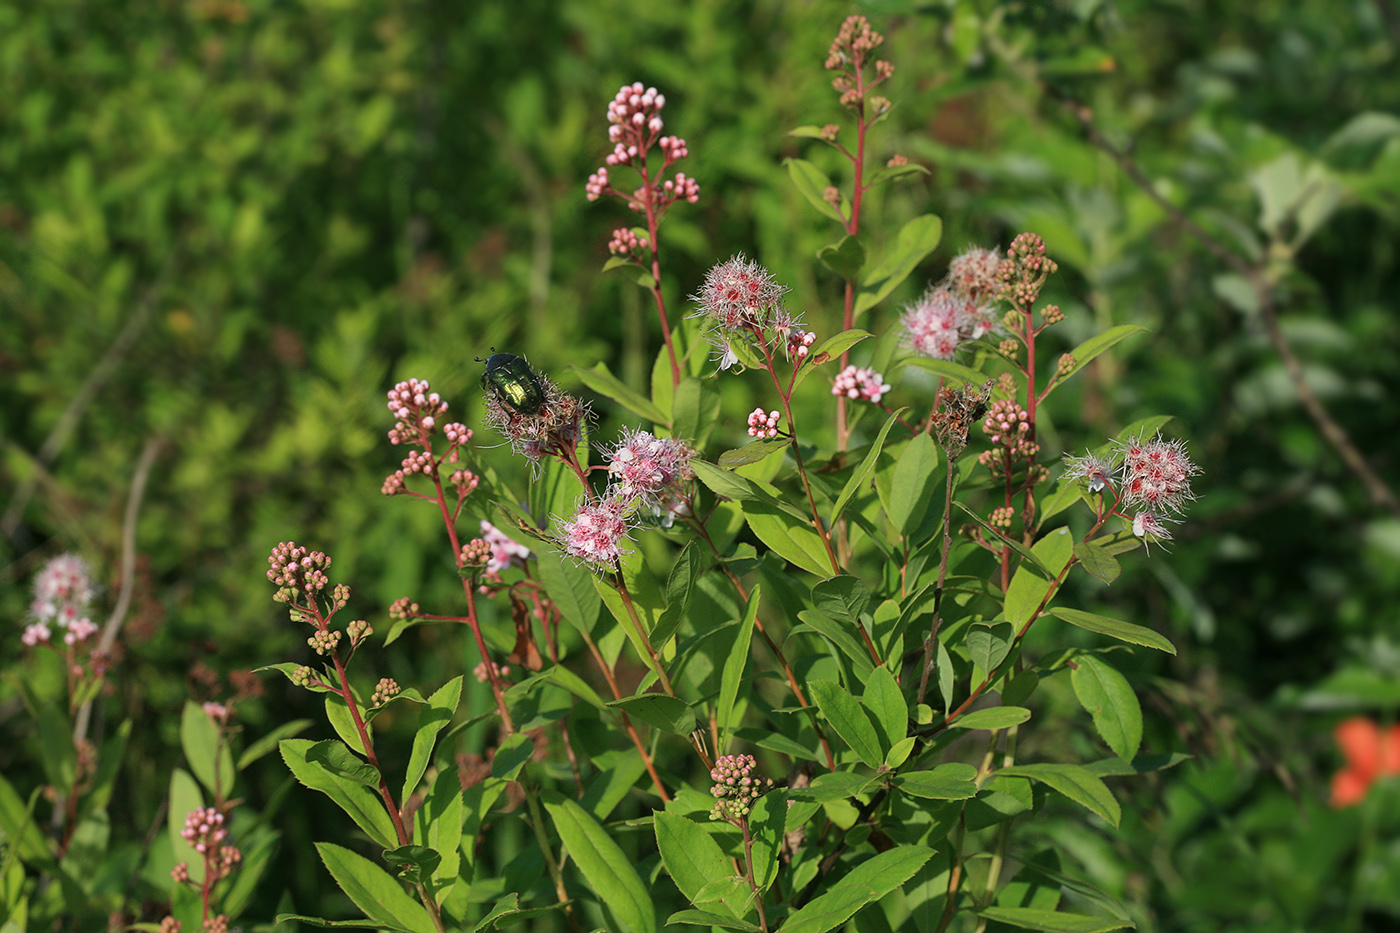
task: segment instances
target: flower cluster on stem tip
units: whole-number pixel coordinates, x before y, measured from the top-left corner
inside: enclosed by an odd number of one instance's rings
[[[309,602],[317,597],[329,584],[329,579],[325,572],[331,563],[330,557],[321,551],[313,552],[292,542],[280,542],[269,554],[267,579],[279,588],[274,596],[275,601],[287,603],[299,600]]]
[[[237,847],[225,844],[228,837],[224,814],[212,807],[201,807],[189,812],[180,834],[205,860],[205,884],[211,886],[216,881],[229,875],[241,860],[241,852]],[[177,881],[182,880],[175,873],[183,868],[186,880],[189,874],[185,863],[180,863],[172,873]]]
[[[759,264],[739,254],[711,268],[700,288],[691,298],[698,306],[692,317],[707,320],[711,328],[708,339],[718,352],[716,359],[722,371],[744,362],[739,349],[747,347],[762,358],[762,364],[772,372],[778,353],[792,361],[794,374],[808,359],[816,337],[800,327],[800,318],[784,306],[783,299],[788,289],[777,282],[770,272]]]
[[[840,96],[842,106],[857,108],[869,102],[873,116],[879,116],[889,109],[889,101],[881,97],[868,97],[870,89],[893,75],[894,67],[889,61],[875,60],[875,75],[871,79],[864,72],[871,53],[883,43],[883,35],[873,31],[865,17],[853,14],[844,21],[830,47],[825,62],[826,69],[839,72],[831,84]]]
[[[482,538],[489,547],[489,554],[485,569],[488,574],[498,574],[516,563],[522,564],[531,557],[530,549],[516,542],[488,521],[482,519],[479,526]]]
[[[594,202],[604,195],[624,196],[633,210],[658,214],[678,200],[696,203],[699,197],[699,185],[681,171],[670,178],[664,177],[673,164],[690,155],[684,138],[662,134],[664,123],[660,114],[666,103],[664,95],[638,82],[622,86],[608,107],[609,139],[614,148],[605,159],[606,164],[591,175],[585,187],[587,199]],[[629,166],[642,176],[642,186],[630,195],[624,195],[613,187],[608,167]],[[654,146],[662,152],[663,162],[652,176],[646,158]]]
[[[397,421],[387,434],[393,445],[403,444],[417,448],[406,455],[399,469],[385,478],[380,491],[386,496],[407,493],[406,480],[414,475],[434,476],[439,462],[431,451],[431,437],[438,429],[441,418],[449,406],[431,387],[428,381],[414,378],[396,384],[388,393],[387,407]],[[441,426],[449,445],[443,462],[457,463],[461,457],[460,449],[470,441],[474,433],[463,424],[454,422]],[[464,497],[477,487],[478,479],[471,471],[462,469],[453,473],[449,481],[460,497]]]
[[[627,514],[632,503],[620,497],[608,497],[596,503],[581,504],[572,520],[559,523],[558,540],[570,556],[591,563],[614,565],[627,550],[622,543],[629,529]]]
[[[583,434],[583,425],[592,415],[587,403],[565,393],[551,380],[539,373],[534,373],[543,397],[540,406],[535,411],[521,411],[506,405],[492,392],[486,392],[487,421],[510,441],[512,449],[536,463],[552,455],[571,463]]]
[[[379,680],[371,696],[370,707],[382,706],[402,691],[399,685],[393,678],[386,677]]]
[[[1166,523],[1174,520],[1168,516],[1184,513],[1186,505],[1195,498],[1191,488],[1191,478],[1200,472],[1180,441],[1164,440],[1159,433],[1150,440],[1140,437],[1116,442],[1108,455],[1087,454],[1083,457],[1065,456],[1064,481],[1083,482],[1092,493],[1112,492],[1114,500],[1109,513],[1131,519],[1134,534],[1139,537],[1168,540],[1172,537]],[[1119,508],[1135,512],[1129,516]]]
[[[684,442],[673,438],[657,438],[645,430],[625,430],[621,439],[608,455],[608,469],[616,496],[626,499],[634,498],[649,506],[657,506],[683,495],[685,485],[694,475],[690,464],[696,452]]]
[[[747,818],[753,802],[774,786],[773,780],[757,775],[758,764],[752,755],[724,755],[715,760],[710,776],[715,782],[711,789],[711,794],[718,799],[709,813],[712,820],[722,819],[736,822]]]
[[[96,592],[86,563],[76,554],[62,554],[49,560],[34,580],[34,597],[29,608],[36,621],[26,626],[20,640],[28,647],[51,643],[53,625],[64,631],[64,643],[71,647],[87,641],[98,632],[98,626],[89,618],[90,606]]]
[[[781,416],[779,412],[775,410],[765,413],[762,408],[756,408],[748,417],[748,428],[747,433],[751,436],[759,438],[775,438],[779,432],[777,426]]]
[[[891,392],[892,386],[884,382],[881,374],[869,368],[859,368],[853,364],[848,366],[834,378],[832,391],[833,395],[844,395],[852,399],[863,398],[873,403],[878,403],[885,393]]]

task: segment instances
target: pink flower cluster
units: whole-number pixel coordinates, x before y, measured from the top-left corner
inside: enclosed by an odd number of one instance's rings
[[[487,573],[498,574],[510,567],[516,560],[522,564],[531,557],[531,550],[516,542],[487,520],[480,520],[480,529],[482,538],[490,548],[490,556],[485,568]]]
[[[786,287],[778,284],[769,271],[757,263],[746,259],[741,253],[710,269],[699,291],[692,298],[701,306],[696,315],[708,318],[717,326],[729,331],[774,328],[789,332],[796,322],[783,307],[782,300],[787,291]]]
[[[1000,269],[1002,262],[997,252],[972,247],[950,262],[949,273],[941,283],[931,286],[919,300],[905,308],[901,321],[904,332],[904,345],[926,358],[951,360],[956,351],[968,342],[979,339],[997,329],[998,323],[994,302],[1001,289]]]
[[[81,558],[73,554],[63,554],[50,559],[36,577],[34,584],[34,598],[29,609],[37,621],[26,626],[21,638],[23,644],[30,647],[49,642],[52,636],[50,623],[65,631],[64,642],[71,646],[87,640],[97,633],[99,627],[88,618],[89,606],[96,594],[88,567]]]
[[[891,391],[892,386],[883,382],[883,375],[869,368],[859,368],[852,364],[847,366],[833,381],[832,395],[843,395],[851,399],[863,398],[873,403],[878,403],[886,392]]]
[[[199,807],[189,813],[180,834],[205,860],[207,885],[230,874],[241,859],[241,853],[236,847],[224,844],[229,834],[224,827],[225,816],[213,807]],[[188,877],[186,865],[181,862],[177,869],[185,868],[184,874]]]
[[[748,417],[748,429],[747,433],[751,436],[759,438],[775,438],[778,433],[777,425],[780,419],[780,413],[776,410],[766,413],[760,408],[756,408]]]
[[[650,243],[648,238],[644,235],[640,235],[628,228],[616,228],[607,246],[611,255],[635,258],[643,251],[649,248]]]
[[[572,521],[561,522],[559,528],[559,541],[570,556],[591,563],[614,565],[626,551],[621,543],[628,530],[626,515],[632,504],[629,500],[613,497],[594,504],[585,504],[580,507]]]
[[[296,599],[315,599],[330,583],[325,571],[330,566],[331,560],[324,552],[313,552],[292,542],[280,542],[270,553],[268,560],[270,566],[267,575],[268,580],[279,588],[275,598],[280,602],[286,602]]]
[[[992,444],[1005,448],[1017,459],[1032,458],[1039,452],[1039,445],[1029,439],[1030,423],[1028,411],[1015,401],[1007,399],[993,402],[988,411],[982,425]],[[986,465],[996,458],[997,451],[987,451],[979,456],[979,461]]]
[[[774,786],[773,780],[756,775],[758,764],[752,755],[727,755],[717,758],[710,774],[715,783],[711,789],[711,794],[718,799],[711,811],[710,818],[714,820],[722,819],[737,821],[748,817],[753,801]]]
[[[613,495],[625,499],[637,499],[646,505],[659,506],[669,500],[679,498],[684,494],[684,484],[694,476],[690,463],[696,453],[690,446],[674,438],[657,438],[647,431],[633,430],[624,432],[620,441],[608,458],[608,469],[611,475]]]
[[[660,112],[665,106],[665,97],[656,90],[637,82],[622,86],[608,107],[609,137],[614,149],[605,157],[605,165],[590,176],[585,186],[587,199],[594,202],[607,193],[626,197],[631,208],[640,212],[661,211],[677,200],[697,203],[699,195],[699,185],[680,171],[671,178],[663,178],[670,166],[689,155],[688,144],[679,136],[661,135],[664,125]],[[608,166],[630,166],[642,176],[642,188],[630,195],[623,195],[613,187]],[[653,176],[648,170],[647,156],[653,147],[660,149],[663,159],[662,164]]]

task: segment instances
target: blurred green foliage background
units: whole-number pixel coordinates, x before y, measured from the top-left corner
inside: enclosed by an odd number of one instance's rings
[[[605,107],[620,84],[640,79],[667,94],[667,131],[687,138],[702,202],[672,209],[662,230],[665,285],[674,321],[709,266],[741,251],[770,266],[819,336],[839,327],[839,286],[814,253],[840,236],[789,184],[781,159],[801,153],[843,179],[835,154],[783,131],[843,119],[821,63],[843,17],[859,11],[886,35],[894,113],[876,129],[872,163],[903,153],[932,172],[881,190],[866,209],[875,242],[917,212],[941,214],[946,237],[926,269],[862,323],[882,332],[957,250],[1037,231],[1061,267],[1051,298],[1066,310],[1065,349],[1108,324],[1140,323],[1153,333],[1124,343],[1060,398],[1042,429],[1048,457],[1079,450],[1146,414],[1165,413],[1204,469],[1197,502],[1170,553],[1136,559],[1111,591],[1083,586],[1073,597],[1167,632],[1180,651],[1167,667],[1137,669],[1154,749],[1191,751],[1194,763],[1139,785],[1121,837],[1048,822],[1040,829],[1154,930],[1362,929],[1400,916],[1400,854],[1373,835],[1380,811],[1327,811],[1326,780],[1339,763],[1328,730],[1345,713],[1391,718],[1400,702],[1400,518],[1372,500],[1301,405],[1246,283],[1154,203],[1086,134],[1073,112],[1079,105],[1172,204],[1272,282],[1279,318],[1313,391],[1382,478],[1400,487],[1396,235],[1400,214],[1400,16],[1391,0],[1029,2],[714,0],[640,6],[620,0],[416,0],[271,2],[262,0],[0,2],[0,563],[0,667],[56,678],[19,660],[28,580],[49,556],[72,549],[90,558],[114,593],[128,487],[144,447],[159,445],[136,529],[139,578],[106,716],[138,722],[122,784],[130,821],[113,832],[134,848],[161,813],[181,704],[250,689],[234,672],[307,654],[262,577],[268,548],[287,538],[330,552],[367,614],[402,595],[449,605],[456,580],[432,513],[378,495],[401,456],[385,443],[384,392],[399,378],[427,377],[488,446],[474,356],[509,348],[572,389],[569,366],[601,362],[642,390],[661,341],[647,297],[622,275],[600,275],[611,228],[633,223],[618,203],[586,203],[582,183],[607,152]],[[471,665],[465,639],[425,627],[369,663],[401,683],[433,685]],[[23,772],[29,728],[12,685],[0,680],[0,767],[26,793],[41,777]],[[312,705],[268,676],[238,710],[250,738]],[[743,414],[766,398],[754,377],[725,376],[726,439],[739,443]],[[324,884],[312,859],[287,857],[281,873],[304,911]],[[319,809],[297,805],[281,817],[289,837],[332,838]],[[831,396],[813,379],[799,404],[831,436]],[[287,776],[271,758],[247,796],[265,806]],[[931,388],[909,373],[894,402],[928,406]],[[480,456],[523,483],[527,473],[502,447]],[[597,437],[608,441],[628,418],[600,403]]]

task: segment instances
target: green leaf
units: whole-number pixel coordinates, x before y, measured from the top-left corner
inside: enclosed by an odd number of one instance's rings
[[[843,687],[831,681],[815,680],[809,683],[809,691],[817,706],[836,732],[867,765],[877,768],[883,757],[877,732],[863,708]]]
[[[977,792],[975,781],[977,770],[971,765],[959,762],[942,763],[932,770],[908,772],[895,776],[892,780],[893,785],[905,794],[926,799],[957,800],[973,798]]]
[[[887,436],[892,426],[906,409],[900,408],[890,414],[863,460],[847,481],[832,510],[829,521],[830,526],[834,524],[852,498],[865,487],[875,467]]]
[[[939,465],[941,460],[937,443],[925,432],[914,436],[905,446],[895,463],[887,499],[881,500],[891,523],[900,534],[907,536],[921,525],[932,500],[937,483]]]
[[[817,257],[825,267],[841,279],[855,280],[866,260],[865,250],[859,238],[849,234],[836,243],[825,246],[817,251]]]
[[[325,698],[325,709],[329,722],[340,737],[351,749],[361,755],[365,754],[364,743],[346,702],[339,693],[330,693]],[[357,711],[367,734],[373,742],[373,728],[371,723],[365,720],[365,709],[356,699]]]
[[[335,776],[366,786],[377,791],[379,780],[379,775],[376,769],[358,757],[343,743],[337,740],[325,740],[313,744],[306,752],[306,761],[320,765]]]
[[[535,552],[541,579],[551,599],[558,608],[563,618],[581,632],[590,633],[596,622],[601,601],[594,585],[594,577],[589,571],[562,556],[556,549],[542,549]]]
[[[788,805],[786,789],[776,789],[768,792],[753,802],[749,817],[749,822],[752,839],[752,857],[754,880],[760,892],[767,890],[775,881],[778,868],[778,853],[785,836]]]
[[[1014,641],[1015,630],[1008,622],[977,623],[969,626],[965,639],[971,660],[988,675],[994,672],[1010,652]]]
[[[882,167],[871,173],[866,177],[865,186],[866,190],[894,179],[910,174],[930,174],[929,169],[922,165],[911,162],[902,165]]]
[[[986,374],[980,371],[955,362],[921,357],[912,357],[905,360],[905,364],[928,371],[962,386],[981,386],[987,379]]]
[[[737,724],[733,722],[733,710],[748,657],[760,601],[761,586],[755,585],[749,594],[744,615],[736,631],[734,641],[726,658],[722,670],[721,685],[715,711],[717,725],[720,731],[720,748],[727,748],[729,735]]]
[[[328,842],[316,842],[315,846],[323,862],[340,887],[367,916],[387,928],[412,933],[434,933],[435,928],[425,908],[409,896],[392,876],[367,859],[349,850]]]
[[[792,442],[786,438],[769,438],[754,441],[740,448],[726,451],[718,457],[718,464],[721,468],[731,470],[739,466],[760,462],[770,456],[789,447]]]
[[[599,709],[603,709],[605,705],[603,701],[593,688],[566,667],[561,664],[552,667],[544,674],[544,678],[555,683],[584,701]]]
[[[1008,622],[1017,629],[1034,619],[1050,590],[1050,581],[1028,564],[1022,564],[1014,573],[1005,598],[1005,610]]]
[[[994,907],[979,910],[977,915],[985,920],[1003,923],[1020,928],[1045,931],[1052,933],[1098,933],[1127,928],[1135,928],[1135,924],[1130,921],[1104,917],[1094,917],[1033,908]]]
[[[824,127],[817,125],[803,125],[788,131],[787,135],[799,138],[812,138],[819,139],[823,138],[822,132]]]
[[[793,800],[819,803],[853,798],[883,779],[878,776],[863,775],[845,771],[837,771],[818,775],[807,788],[789,791],[788,797]]]
[[[871,597],[868,587],[857,577],[843,574],[815,584],[811,589],[812,605],[819,612],[853,631],[860,622],[861,615],[867,610]]]
[[[218,729],[211,718],[203,711],[202,707],[190,701],[185,702],[182,712],[180,732],[182,748],[191,771],[210,794],[220,799],[232,796],[235,772],[231,753],[226,742],[221,741]]]
[[[904,884],[934,854],[934,850],[920,846],[899,846],[866,860],[820,895],[790,915],[782,926],[783,933],[825,933],[844,923],[863,907],[878,900]]]
[[[1030,711],[1024,708],[1011,706],[998,706],[978,710],[964,715],[950,723],[950,727],[966,729],[987,730],[1005,729],[1027,721],[1030,717]]]
[[[1086,571],[1106,584],[1112,584],[1121,573],[1121,566],[1118,560],[1101,545],[1093,541],[1077,542],[1073,552]]]
[[[693,376],[684,376],[675,391],[671,409],[673,417],[672,436],[684,440],[693,441],[697,446],[703,443],[719,420],[721,396],[713,381],[702,381]]]
[[[1003,768],[997,773],[1001,775],[1026,777],[1043,783],[1094,813],[1116,828],[1122,814],[1118,803],[1102,780],[1082,766],[1066,764],[1036,763]]]
[[[856,665],[857,672],[862,673],[873,669],[873,662],[869,652],[862,643],[852,633],[852,627],[841,623],[816,610],[801,610],[798,615],[800,621],[829,640]],[[805,628],[800,627],[789,632],[789,638],[805,632]]]
[[[536,917],[562,909],[567,902],[549,904],[543,907],[519,908],[519,894],[512,893],[499,899],[488,914],[472,928],[472,933],[483,933],[487,930],[497,928],[504,922],[513,926]]]
[[[671,421],[661,410],[648,399],[628,387],[611,373],[605,362],[599,362],[590,370],[571,363],[569,368],[575,372],[583,383],[595,392],[620,404],[639,416],[648,420],[655,424],[670,427]]]
[[[404,880],[415,884],[420,883],[427,884],[437,872],[442,861],[441,855],[433,848],[419,845],[406,845],[387,850],[383,854],[384,860],[392,867],[396,869]]]
[[[652,634],[653,645],[658,651],[662,650],[684,621],[697,580],[707,568],[706,557],[698,540],[692,539],[685,546],[673,564],[665,587],[665,606],[658,621],[656,630]]]
[[[420,711],[418,728],[415,734],[400,800],[406,801],[416,788],[431,761],[432,753],[438,734],[452,718],[460,701],[464,677],[459,674],[430,696],[427,703]]]
[[[465,812],[464,796],[455,768],[444,768],[438,773],[421,806],[415,811],[416,833],[414,837],[440,854],[441,860],[434,874],[433,881],[439,903],[458,879],[461,856],[460,849]]]
[[[608,909],[623,929],[637,933],[653,933],[656,929],[655,911],[647,890],[628,857],[594,818],[574,801],[556,794],[552,794],[543,801],[569,854],[577,865],[600,902]]]
[[[1124,676],[1100,657],[1093,655],[1080,655],[1075,660],[1071,675],[1073,689],[1083,708],[1090,713],[1098,733],[1113,752],[1125,761],[1131,761],[1136,754],[1142,740],[1143,724],[1140,704],[1132,688]]]
[[[395,829],[380,797],[362,785],[332,772],[319,763],[307,761],[307,754],[314,743],[304,739],[285,739],[278,745],[282,758],[298,781],[310,788],[323,792],[334,801],[380,846],[388,848],[398,844]]]
[[[868,268],[856,299],[854,313],[857,317],[881,301],[903,281],[923,259],[937,247],[942,235],[942,220],[934,215],[921,215],[911,219],[902,228],[889,252]]]
[[[687,737],[696,727],[696,719],[692,708],[685,702],[677,698],[663,694],[643,693],[607,703],[609,707],[624,710],[631,716],[659,729]]]
[[[705,461],[695,459],[690,463],[698,479],[707,487],[718,496],[737,501],[765,498],[765,494],[759,486],[744,477]]]
[[[799,374],[799,385],[806,373],[811,371],[810,367],[819,365],[837,358],[852,347],[871,336],[870,332],[857,328],[853,328],[835,334],[816,347],[809,358],[808,363]]]
[[[504,780],[515,780],[520,772],[533,756],[534,750],[533,740],[525,732],[515,732],[502,741],[491,763],[491,773],[493,777]]]
[[[6,854],[13,852],[23,860],[32,863],[45,864],[51,860],[48,842],[33,817],[33,798],[27,807],[14,787],[4,776],[0,774],[0,829],[7,844]]]
[[[761,933],[761,928],[753,924],[740,920],[723,916],[705,911],[692,909],[675,912],[667,918],[666,925],[691,925],[711,927],[717,927],[721,929],[741,931],[741,933]]]
[[[1052,392],[1085,366],[1089,362],[1124,339],[1137,333],[1147,333],[1146,329],[1137,325],[1129,324],[1122,324],[1110,328],[1086,340],[1071,351],[1075,363],[1062,373],[1058,371],[1041,395],[1042,402]]]
[[[908,709],[904,696],[890,671],[884,665],[873,669],[866,681],[861,701],[880,737],[882,751],[888,754],[895,744],[906,737],[908,722]]]
[[[831,563],[821,536],[808,521],[797,519],[775,504],[750,499],[743,502],[742,507],[746,522],[757,537],[778,555],[799,568],[823,578],[833,576]]]
[[[1169,640],[1152,629],[1078,610],[1065,608],[1051,608],[1047,611],[1057,618],[1083,629],[1108,636],[1126,642],[1160,650],[1175,656],[1176,650]]]
[[[829,178],[816,166],[809,161],[793,158],[784,160],[795,187],[820,213],[844,225],[845,219],[840,211],[823,197],[825,190],[832,186]]]
[[[709,833],[689,818],[658,810],[653,817],[653,826],[660,854],[667,872],[685,897],[693,904],[700,905],[697,895],[709,883],[733,876],[732,864]],[[735,915],[743,913],[738,903],[725,903],[726,907]]]

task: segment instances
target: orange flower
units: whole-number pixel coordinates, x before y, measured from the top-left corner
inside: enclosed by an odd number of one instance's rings
[[[1346,766],[1333,777],[1331,803],[1337,809],[1361,802],[1376,778],[1400,774],[1400,723],[1383,733],[1376,723],[1368,719],[1356,717],[1340,722],[1333,733],[1347,761]]]

